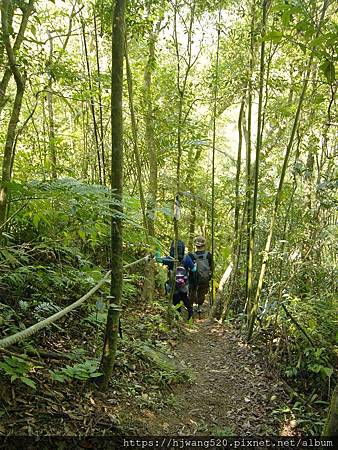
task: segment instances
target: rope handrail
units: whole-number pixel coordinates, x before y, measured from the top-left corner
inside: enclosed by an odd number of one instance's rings
[[[86,294],[76,301],[62,310],[43,320],[31,326],[24,330],[7,337],[0,340],[0,350],[8,347],[24,340],[36,333],[40,330],[46,327],[52,323],[56,321],[76,308],[80,305],[99,289],[108,279],[112,271],[108,271],[102,279],[89,291]],[[146,256],[131,263],[127,264],[122,267],[128,268],[133,266],[143,261],[148,261],[151,255],[146,255]]]

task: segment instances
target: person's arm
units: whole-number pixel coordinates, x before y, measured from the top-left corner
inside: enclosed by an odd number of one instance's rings
[[[189,255],[186,255],[183,260],[183,266],[187,269],[188,269],[193,272],[194,272],[196,271],[196,267],[192,259]]]
[[[173,270],[174,262],[173,258],[171,257],[165,256],[167,257],[162,258],[162,264],[168,266],[169,271],[170,270]]]
[[[173,258],[169,256],[161,257],[159,251],[156,251],[155,254],[155,258],[156,262],[161,263],[162,263],[162,265],[168,266],[168,269],[171,270],[173,269]]]

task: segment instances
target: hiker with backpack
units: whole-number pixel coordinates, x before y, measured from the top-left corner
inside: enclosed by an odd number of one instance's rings
[[[208,251],[206,251],[206,239],[202,236],[195,237],[194,243],[196,248],[195,252],[188,253],[188,255],[196,266],[196,271],[189,273],[189,294],[191,305],[197,304],[197,312],[201,313],[201,305],[205,302],[205,297],[209,290],[209,283],[211,279],[212,271],[212,254]]]
[[[171,243],[170,252],[170,256],[164,257],[161,258],[159,252],[156,252],[155,257],[156,261],[159,262],[168,267],[168,278],[165,284],[166,295],[171,292],[172,287],[174,287],[173,300],[173,305],[176,306],[183,303],[188,312],[188,321],[193,313],[192,304],[189,297],[189,274],[195,271],[196,267],[189,255],[185,255],[185,246],[183,241],[179,240],[177,242],[177,254],[178,262],[175,275],[173,274],[175,257],[174,242]],[[178,310],[180,313],[181,309],[179,306]]]

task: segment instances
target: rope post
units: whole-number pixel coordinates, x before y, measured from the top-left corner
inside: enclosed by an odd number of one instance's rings
[[[113,324],[115,324],[118,328],[118,332],[121,339],[122,337],[122,330],[120,316],[121,311],[122,312],[122,306],[114,303],[109,303],[111,300],[112,299],[116,298],[115,297],[108,295],[109,296],[106,296],[108,304],[109,302],[108,310],[109,308],[112,312],[112,314]]]

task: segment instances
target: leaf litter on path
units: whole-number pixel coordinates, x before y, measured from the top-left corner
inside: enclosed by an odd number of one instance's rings
[[[184,365],[191,368],[196,376],[194,381],[176,385],[173,389],[175,400],[173,404],[162,409],[149,421],[149,415],[141,414],[136,420],[139,434],[161,435],[197,435],[265,435],[269,434],[280,435],[281,425],[271,413],[274,407],[285,399],[285,394],[282,390],[277,376],[271,373],[265,365],[264,357],[253,352],[251,347],[240,339],[239,334],[233,329],[220,324],[216,321],[203,319],[195,322],[194,328],[188,328],[184,338],[179,345],[173,345],[175,357]],[[270,400],[274,394],[276,400]]]

